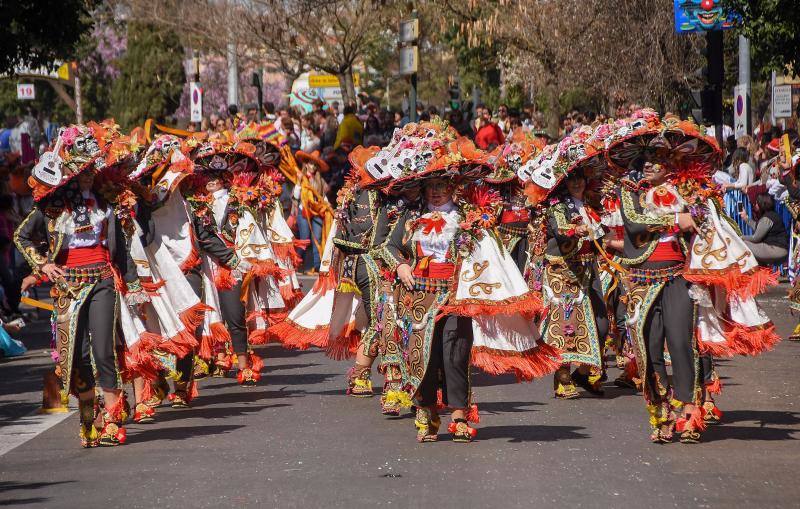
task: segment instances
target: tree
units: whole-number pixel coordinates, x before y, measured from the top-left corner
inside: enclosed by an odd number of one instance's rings
[[[740,16],[741,20],[734,31],[745,36],[751,41],[752,72],[755,77],[767,79],[772,71],[789,74],[800,74],[800,6],[796,0],[723,0],[723,5]]]
[[[118,68],[120,73],[111,90],[111,111],[118,123],[124,127],[129,128],[142,124],[147,118],[155,118],[161,121],[178,109],[185,81],[185,74],[183,66],[184,50],[178,38],[174,33],[151,25],[131,21],[128,25],[127,44],[127,52],[119,60]]]
[[[463,2],[456,0],[433,0],[448,14],[444,21],[458,27],[460,37],[473,47],[483,44],[495,46],[506,84],[520,83],[531,87],[546,100],[549,130],[557,129],[561,95],[565,90],[578,89],[591,96],[601,97],[607,107],[624,102],[643,102],[662,109],[676,110],[689,88],[692,72],[699,64],[698,37],[674,34],[672,4],[661,0],[564,0],[557,2],[494,0],[479,2]]]
[[[50,67],[56,60],[67,60],[74,57],[75,47],[81,36],[91,25],[90,11],[94,2],[90,0],[16,0],[0,2],[0,19],[4,28],[0,33],[0,73],[11,73],[16,66],[26,66],[31,68]]]
[[[266,63],[268,70],[282,71],[290,82],[305,70],[315,69],[339,76],[344,102],[356,100],[352,76],[354,63],[362,61],[368,48],[380,35],[381,29],[387,25],[391,16],[399,15],[398,2],[389,0],[220,0],[168,0],[164,1],[142,0],[119,0],[130,9],[131,18],[169,27],[179,32],[192,44],[197,42],[223,55],[229,42],[247,49],[239,53]]]

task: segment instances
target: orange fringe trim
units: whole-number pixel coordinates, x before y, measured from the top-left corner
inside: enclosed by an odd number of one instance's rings
[[[698,348],[700,353],[720,357],[731,357],[735,355],[754,356],[772,349],[781,339],[775,332],[774,325],[770,324],[763,327],[747,327],[739,325],[730,328],[725,331],[726,342],[714,342],[698,341]]]
[[[337,279],[335,274],[333,270],[329,270],[329,271],[325,273],[321,273],[318,277],[311,292],[322,294],[330,290],[335,290],[337,286]]]
[[[181,271],[185,273],[194,268],[198,266],[201,262],[201,260],[194,241],[192,243],[192,249],[186,259],[181,263],[180,267]]]
[[[259,374],[263,367],[263,362],[262,358],[253,352],[248,353],[248,362],[250,369]]]
[[[713,379],[713,381],[706,384],[705,387],[706,391],[710,394],[715,395],[721,394],[722,390],[722,382],[718,376]]]
[[[305,350],[312,346],[320,348],[327,348],[329,340],[329,326],[324,326],[314,329],[305,328],[288,319],[267,328],[267,333],[270,340],[279,342],[286,348],[292,348],[301,350]]]
[[[271,276],[281,280],[286,277],[289,272],[284,269],[280,268],[274,261],[270,260],[264,261],[256,261],[252,262],[251,274],[256,277],[266,277]]]
[[[174,336],[161,343],[159,349],[175,355],[179,358],[185,357],[185,356],[194,351],[194,349],[198,347],[198,342],[194,335],[185,329],[179,332]]]
[[[267,343],[269,339],[269,336],[266,329],[258,329],[251,331],[248,335],[248,343],[252,345],[262,345]]]
[[[754,297],[764,292],[767,288],[778,284],[778,274],[770,268],[764,267],[758,267],[746,273],[742,273],[736,266],[724,270],[701,273],[688,271],[683,275],[687,281],[708,286],[722,286],[729,292],[743,299]]]
[[[476,424],[480,423],[480,417],[477,404],[472,404],[470,408],[465,417],[468,422],[471,422]]]
[[[218,290],[230,290],[236,285],[236,281],[232,274],[232,270],[223,266],[219,266],[217,274],[215,275],[214,282],[215,285]]]
[[[271,246],[276,258],[277,259],[295,267],[301,266],[303,260],[296,252],[295,247],[293,243],[272,243]]]
[[[145,332],[140,335],[139,340],[132,349],[125,351],[126,378],[130,379],[139,377],[150,380],[154,380],[158,378],[161,369],[160,365],[151,354],[152,350],[156,348],[161,343],[163,339],[160,335],[149,332]]]
[[[360,331],[356,330],[354,322],[350,322],[345,328],[342,333],[337,336],[334,340],[330,341],[326,349],[326,355],[335,360],[343,360],[354,357],[360,345],[361,337]]]
[[[211,307],[203,303],[198,303],[180,313],[179,318],[182,323],[193,333],[199,325],[200,326],[203,322],[205,313],[214,310]]]
[[[159,289],[161,289],[167,283],[163,280],[157,282],[148,282],[140,281],[141,285],[143,289],[148,295],[153,296],[157,295]]]
[[[463,301],[445,305],[440,307],[440,312],[445,314],[471,317],[482,316],[491,316],[500,314],[509,315],[521,314],[527,318],[531,318],[543,310],[543,304],[540,297],[532,291],[521,296],[513,297],[499,301],[488,301],[474,302]]]
[[[108,413],[113,422],[121,423],[125,407],[125,403],[126,397],[124,391],[120,390],[118,396],[117,402],[113,405],[104,407],[105,412]]]
[[[495,350],[484,347],[472,347],[472,365],[490,374],[495,375],[507,373],[514,373],[518,380],[530,381],[537,378],[554,373],[561,365],[562,361],[560,351],[552,346],[547,344],[540,340],[535,347],[524,352],[515,352]]]
[[[211,359],[217,345],[224,345],[231,340],[229,333],[225,325],[220,322],[215,322],[210,325],[210,335],[202,335],[198,356],[205,360]]]

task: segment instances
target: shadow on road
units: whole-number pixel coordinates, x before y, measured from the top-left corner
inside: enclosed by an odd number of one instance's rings
[[[143,443],[164,440],[177,441],[188,440],[196,437],[218,435],[229,433],[245,427],[245,425],[216,425],[214,426],[189,426],[166,428],[155,427],[150,429],[145,433],[129,436],[129,443]]]
[[[4,500],[0,500],[0,506],[11,506],[33,504],[43,503],[49,500],[52,497],[33,497],[29,498],[24,498]]]
[[[584,439],[591,437],[587,434],[578,431],[586,429],[578,426],[566,426],[508,425],[506,426],[492,426],[480,428],[478,437],[480,440],[505,439],[512,443],[519,442],[550,442],[563,440]]]
[[[546,405],[544,403],[529,401],[517,401],[485,402],[481,402],[477,402],[478,408],[481,413],[485,412],[494,414],[501,413],[511,413],[532,412],[536,409],[525,407],[540,406]]]
[[[216,419],[221,418],[243,416],[259,412],[264,409],[275,408],[288,407],[293,405],[277,403],[273,404],[250,406],[222,407],[203,407],[161,412],[157,413],[156,418],[156,423],[167,422],[182,419],[189,419],[199,417],[206,419]]]
[[[0,481],[0,493],[4,494],[10,491],[17,490],[35,490],[43,488],[47,488],[63,484],[73,483],[77,481],[32,482]],[[21,498],[0,500],[0,506],[11,506],[32,504],[45,503],[53,497],[29,497],[27,498]]]

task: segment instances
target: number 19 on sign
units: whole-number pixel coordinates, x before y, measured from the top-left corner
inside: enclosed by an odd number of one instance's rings
[[[35,88],[33,84],[17,84],[17,98],[20,100],[31,100],[35,99]]]

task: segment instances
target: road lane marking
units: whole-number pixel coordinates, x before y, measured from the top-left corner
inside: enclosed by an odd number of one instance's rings
[[[0,457],[19,446],[34,438],[45,431],[56,425],[76,412],[71,409],[69,411],[61,413],[43,414],[37,411],[19,418],[11,424],[0,427]]]

